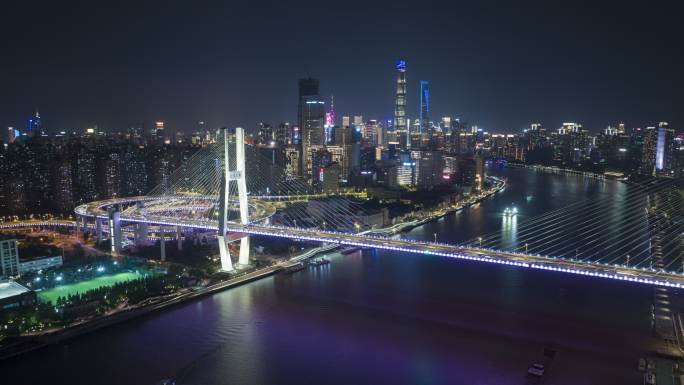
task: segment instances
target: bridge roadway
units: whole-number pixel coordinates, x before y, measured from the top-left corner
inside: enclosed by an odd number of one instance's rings
[[[325,231],[267,226],[231,224],[228,230],[243,233],[313,241],[352,246],[364,247],[426,255],[446,257],[481,262],[515,266],[541,270],[553,271],[573,274],[669,287],[684,287],[684,275],[655,269],[627,267],[620,265],[603,264],[586,261],[575,261],[537,255],[452,245],[448,244],[389,238],[382,236],[376,236],[369,234],[360,234],[338,233]]]
[[[76,227],[76,222],[72,220],[54,219],[42,220],[34,219],[32,220],[11,221],[5,222],[0,222],[0,230],[6,230],[23,228],[42,227]]]
[[[684,287],[684,275],[659,269],[628,267],[623,265],[598,263],[587,261],[576,261],[538,255],[461,246],[439,243],[390,238],[385,235],[375,235],[371,232],[356,234],[297,228],[281,227],[254,223],[246,225],[231,222],[227,230],[231,232],[312,241],[332,244],[372,248],[451,258],[566,273],[653,285],[679,288]],[[141,222],[156,225],[176,226],[218,231],[217,222],[213,221],[132,215],[121,218],[122,222],[134,223]],[[53,220],[45,221],[35,220],[0,223],[0,229],[42,226],[76,226],[75,221]],[[90,212],[86,217],[105,218],[100,212]]]

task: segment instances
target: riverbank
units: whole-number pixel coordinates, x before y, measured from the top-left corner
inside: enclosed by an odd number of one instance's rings
[[[589,177],[596,179],[603,180],[607,179],[606,174],[602,174],[588,171],[581,171],[572,169],[564,168],[553,166],[545,166],[536,164],[532,165],[522,163],[518,163],[508,162],[505,167],[519,168],[523,168],[541,172],[556,174],[569,175],[573,175]],[[617,179],[617,176],[614,178]]]
[[[20,355],[88,333],[160,310],[166,309],[179,304],[273,275],[279,271],[314,256],[337,249],[341,246],[337,244],[324,244],[280,263],[221,282],[205,287],[196,287],[184,289],[178,292],[162,297],[151,298],[144,301],[140,304],[124,308],[113,313],[88,319],[61,329],[47,332],[39,335],[17,337],[15,343],[0,347],[0,360]],[[462,210],[480,202],[505,188],[505,182],[499,178],[488,177],[495,186],[477,195],[473,195],[453,206],[435,211],[423,218],[409,222],[401,223],[387,228],[369,231],[368,234],[396,234],[404,232]]]
[[[455,213],[479,203],[483,200],[505,189],[506,185],[504,180],[494,177],[489,176],[488,178],[495,186],[479,194],[470,196],[469,198],[459,201],[456,205],[443,209],[435,211],[427,216],[427,217],[408,222],[399,223],[389,227],[381,229],[368,231],[369,234],[374,234],[378,235],[385,234],[385,235],[389,234],[394,235],[403,232],[409,231],[424,224],[434,221],[451,214]]]
[[[125,308],[110,314],[100,316],[77,323],[58,330],[51,331],[38,335],[17,337],[13,343],[11,338],[10,343],[0,348],[0,361],[17,356],[88,333],[113,325],[149,314],[153,312],[170,308],[177,305],[264,278],[272,275],[292,264],[338,248],[340,245],[324,245],[305,252],[293,258],[259,270],[243,274],[225,281],[204,287],[196,287],[184,289],[176,293],[162,297],[151,298],[140,304]]]

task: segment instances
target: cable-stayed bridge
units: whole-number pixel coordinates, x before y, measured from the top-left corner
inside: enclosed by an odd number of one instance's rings
[[[649,284],[676,287],[684,285],[682,244],[684,199],[678,180],[649,178],[639,182],[613,182],[623,190],[619,196],[608,195],[604,198],[572,202],[559,209],[519,222],[515,215],[505,217],[503,229],[459,244],[449,244],[401,239],[389,231],[372,225],[371,216],[363,206],[364,192],[345,190],[322,191],[317,182],[318,170],[312,170],[314,184],[305,182],[260,153],[258,148],[244,145],[244,130],[237,128],[234,134],[222,129],[217,142],[200,150],[168,178],[144,197],[122,198],[90,203],[76,208],[79,226],[94,228],[99,240],[108,232],[114,255],[120,252],[126,234],[132,235],[136,243],[145,241],[154,233],[163,238],[169,235],[180,240],[183,233],[194,231],[217,232],[222,268],[229,271],[235,268],[226,243],[241,242],[237,268],[249,264],[249,235],[256,235],[380,249],[554,271]]]

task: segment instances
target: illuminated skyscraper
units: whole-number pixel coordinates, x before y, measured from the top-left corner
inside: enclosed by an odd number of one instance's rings
[[[334,99],[332,95],[331,98],[329,111],[325,115],[325,123],[324,127],[325,131],[325,144],[329,144],[333,143],[333,137],[335,124],[335,120]]]
[[[15,141],[17,134],[17,132],[12,126],[8,127],[7,136],[7,143],[12,143]]]
[[[37,108],[35,114],[30,120],[29,118],[28,131],[28,135],[31,136],[35,135],[39,135],[42,133],[41,128],[42,130],[41,118]]]
[[[429,85],[428,81],[420,81],[420,104],[421,108],[420,113],[420,134],[430,134],[429,119]]]
[[[308,96],[303,99],[302,114],[302,132],[303,142],[307,142],[307,144],[320,145],[324,144],[325,135],[324,134],[325,109],[323,100],[316,96]]]
[[[304,177],[311,178],[311,174],[312,166],[308,155],[310,151],[311,146],[316,146],[323,145],[325,141],[325,133],[324,129],[325,123],[325,109],[324,102],[319,95],[319,80],[311,78],[299,79],[299,105],[298,118],[301,135],[301,155],[302,167],[299,169]]]
[[[658,127],[655,162],[655,168],[658,173],[671,171],[673,169],[674,151],[674,130],[670,128],[668,122],[660,122]]]
[[[647,127],[643,134],[642,157],[640,172],[642,175],[646,175],[651,176],[655,175],[656,146],[657,140],[657,132],[655,127]]]
[[[394,132],[395,130],[400,143],[405,143],[408,132],[406,121],[406,63],[404,60],[400,60],[396,66],[397,72],[397,81],[396,98],[394,120]],[[400,140],[403,136],[404,141]]]
[[[165,125],[163,121],[156,121],[155,124],[155,128],[153,132],[154,137],[158,139],[163,139],[164,137],[164,133]]]

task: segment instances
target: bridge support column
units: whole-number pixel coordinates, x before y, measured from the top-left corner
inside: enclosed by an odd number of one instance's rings
[[[77,217],[76,220],[76,237],[78,238],[85,239],[85,235],[82,226],[83,228],[82,224],[84,219],[83,217]],[[33,231],[32,227],[31,229],[31,233]]]
[[[135,242],[137,246],[142,246],[148,243],[148,224],[146,223],[140,222],[135,225]]]
[[[181,228],[180,226],[176,226],[176,233],[177,245],[177,249],[178,251],[182,251],[183,249],[183,243]]]
[[[135,242],[136,246],[143,246],[148,244],[149,238],[148,223],[140,222],[135,225]],[[144,209],[145,202],[137,202],[136,204],[138,211],[142,212]]]
[[[164,227],[160,225],[159,227],[160,241],[160,257],[161,261],[165,261],[166,260],[165,239]]]
[[[95,222],[96,220],[96,240],[98,246],[102,241],[102,220],[96,217]]]
[[[250,248],[250,238],[248,237],[242,237],[240,243],[239,260],[239,264],[244,266],[249,264]]]
[[[228,249],[226,242],[225,236],[219,235],[218,240],[220,256],[221,264],[221,270],[223,271],[230,272],[234,270],[232,262]]]
[[[117,257],[120,255],[122,244],[122,235],[120,221],[120,212],[111,206],[108,211],[109,219],[110,243],[110,251],[113,256]]]

